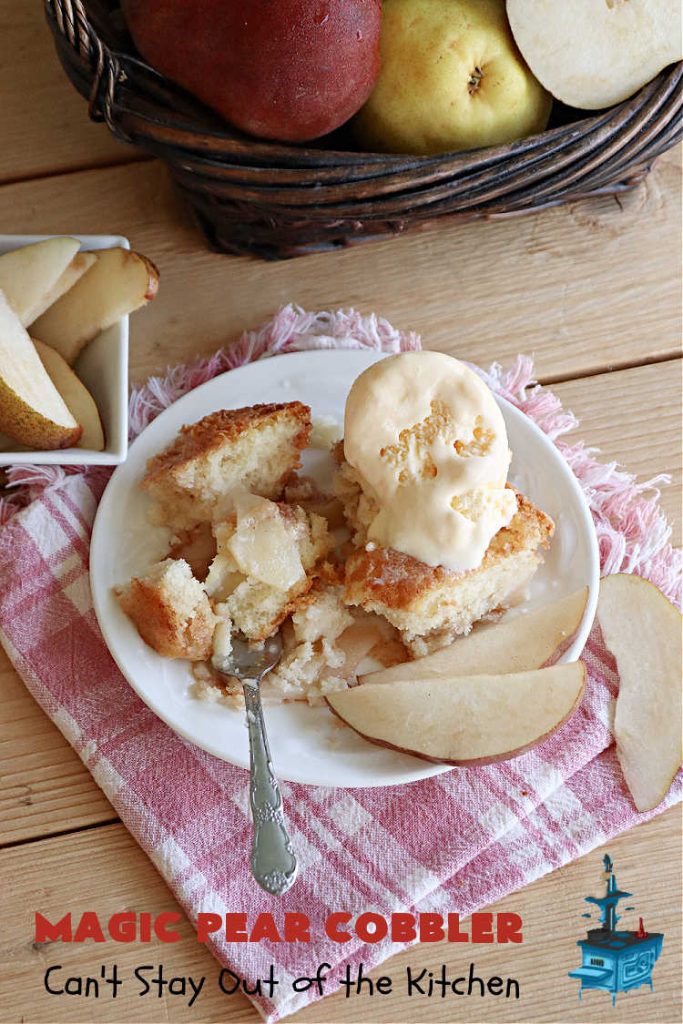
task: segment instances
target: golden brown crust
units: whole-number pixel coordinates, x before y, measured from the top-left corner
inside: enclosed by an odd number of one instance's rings
[[[510,554],[527,547],[532,538],[546,549],[554,532],[555,526],[553,520],[521,493],[507,484],[508,488],[515,490],[517,501],[517,512],[508,526],[499,531],[493,538],[484,558],[484,565],[495,557],[504,554]],[[537,539],[533,536],[537,531],[539,535]]]
[[[143,640],[163,657],[172,658],[184,658],[194,661],[203,661],[211,656],[214,620],[208,600],[205,608],[200,608],[190,621],[184,623],[180,621],[172,606],[164,600],[156,583],[133,577],[128,588],[117,591],[116,595],[123,610],[133,621]]]
[[[281,517],[288,524],[295,525],[302,522],[301,510],[299,506],[285,503],[286,502],[275,502]],[[307,517],[305,521],[307,525],[308,523]]]
[[[405,609],[409,608],[420,594],[446,578],[447,572],[443,567],[431,567],[402,552],[380,547],[362,548],[355,550],[347,560],[345,577],[346,599],[357,598],[357,588],[361,588],[371,594],[373,602],[378,602],[389,607]]]
[[[264,426],[270,421],[279,419],[284,412],[298,422],[299,429],[292,441],[293,448],[300,452],[307,445],[311,430],[310,408],[298,401],[288,403],[259,404],[244,408],[219,410],[192,424],[184,425],[176,438],[167,448],[150,459],[141,486],[148,487],[158,477],[218,448],[236,439],[247,430]],[[291,472],[289,466],[283,476],[283,484]]]
[[[517,491],[517,511],[511,522],[494,536],[480,566],[466,572],[453,572],[441,566],[432,567],[402,552],[375,546],[356,549],[347,560],[345,581],[346,585],[345,600],[363,605],[364,599],[371,600],[374,607],[379,603],[396,610],[409,610],[424,593],[445,583],[457,581],[487,568],[497,560],[528,547],[540,544],[547,547],[555,527],[552,520]]]
[[[330,586],[342,586],[345,581],[345,567],[343,563],[337,562],[329,559],[325,559],[316,566],[316,574],[318,579],[324,584]]]
[[[277,627],[287,618],[296,612],[308,606],[316,595],[309,596],[315,582],[313,577],[307,576],[301,585],[301,589],[291,595],[287,603],[283,608],[281,613],[278,618]]]

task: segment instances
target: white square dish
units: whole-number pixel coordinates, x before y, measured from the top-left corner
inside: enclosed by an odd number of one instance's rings
[[[54,450],[34,450],[18,445],[16,449],[0,451],[0,467],[19,463],[69,465],[115,465],[125,461],[128,444],[128,356],[129,316],[124,316],[116,324],[99,334],[83,351],[74,365],[74,369],[94,398],[100,414],[105,434],[105,449],[101,452],[76,447]],[[131,248],[128,239],[115,235],[86,235],[72,234],[80,241],[82,250],[99,250],[114,247]],[[55,236],[43,235],[0,235],[0,254]]]

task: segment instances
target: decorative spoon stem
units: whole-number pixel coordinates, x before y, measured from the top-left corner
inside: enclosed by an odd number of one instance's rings
[[[262,648],[255,648],[245,637],[232,637],[232,648],[228,657],[213,656],[213,667],[218,673],[242,680],[250,747],[250,800],[254,829],[251,863],[253,877],[263,889],[275,895],[282,895],[291,887],[297,875],[297,862],[285,824],[281,794],[273,770],[261,703],[260,684],[263,676],[278,663],[282,652],[282,643],[278,634],[267,640]]]
[[[254,828],[251,864],[254,877],[263,889],[275,895],[282,895],[291,887],[297,875],[297,863],[284,820],[282,799],[277,781],[274,775],[265,727],[258,684],[243,680],[250,745],[250,798]]]

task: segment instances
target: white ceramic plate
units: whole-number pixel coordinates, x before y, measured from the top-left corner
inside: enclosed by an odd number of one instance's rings
[[[115,470],[99,506],[92,538],[90,569],[95,610],[106,641],[121,670],[142,699],[177,733],[218,757],[241,766],[248,766],[248,741],[242,713],[222,706],[206,704],[192,698],[188,692],[192,679],[188,662],[164,660],[143,642],[113,596],[112,589],[166,554],[166,531],[148,525],[148,497],[137,488],[148,459],[173,440],[180,427],[220,408],[298,399],[310,405],[314,416],[332,416],[341,424],[347,392],[357,376],[381,355],[366,352],[328,351],[286,355],[259,361],[216,378],[176,402],[150,425],[132,445],[127,461]],[[551,442],[525,415],[501,400],[513,456],[510,479],[556,521],[556,533],[544,563],[534,578],[528,602],[513,614],[572,592],[587,583],[591,597],[578,637],[562,660],[572,660],[581,652],[595,613],[599,572],[597,545],[591,517],[578,483]],[[339,723],[324,706],[312,708],[303,703],[288,703],[265,709],[275,770],[281,779],[328,786],[363,787],[400,784],[437,774],[450,769],[370,744]],[[324,453],[312,453],[306,471],[319,473]]]
[[[116,324],[99,334],[83,351],[75,363],[74,369],[93,396],[99,410],[105,434],[105,449],[101,452],[75,447],[66,449],[37,451],[30,449],[0,451],[0,465],[10,465],[18,463],[67,465],[114,465],[125,461],[128,444],[128,356],[129,316],[124,316]],[[80,240],[82,250],[94,251],[117,246],[130,249],[129,239],[114,235],[69,235]],[[0,254],[55,236],[39,235],[0,235]]]

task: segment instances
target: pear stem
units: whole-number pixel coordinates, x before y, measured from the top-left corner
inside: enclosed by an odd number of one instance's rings
[[[468,90],[471,96],[478,91],[481,81],[484,76],[484,72],[479,66],[475,66],[469,77],[468,84]]]

